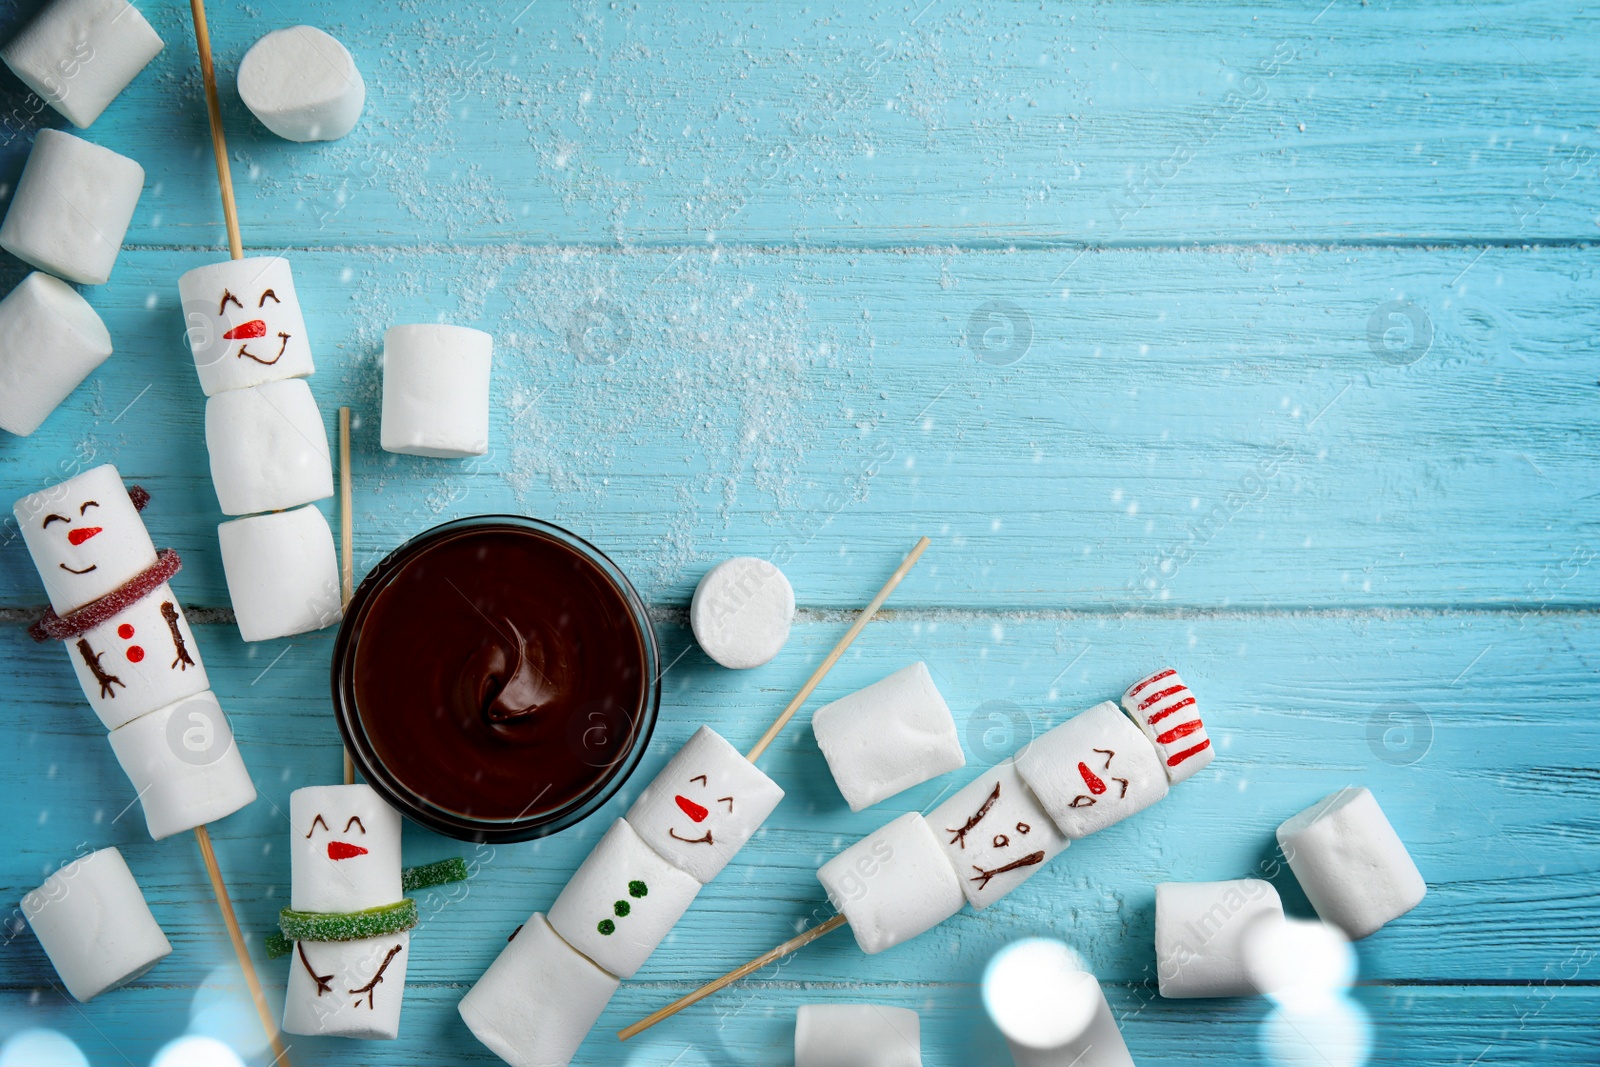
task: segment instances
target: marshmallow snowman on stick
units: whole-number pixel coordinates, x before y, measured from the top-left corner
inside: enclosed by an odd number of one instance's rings
[[[1193,696],[1173,669],[1164,669],[1139,680],[1123,694],[1122,706],[1104,701],[1046,732],[1014,756],[983,774],[925,816],[914,811],[898,817],[825,863],[817,873],[838,915],[619,1032],[624,1041],[743,976],[848,923],[861,949],[869,954],[885,951],[935,927],[968,903],[981,910],[1009,894],[1074,841],[1124,820],[1165,797],[1169,788],[1203,768],[1215,756]]]

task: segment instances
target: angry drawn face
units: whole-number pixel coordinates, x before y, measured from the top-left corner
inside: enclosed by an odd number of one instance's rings
[[[63,614],[108,594],[156,563],[156,551],[134,502],[114,466],[104,465],[18,501],[13,508],[25,541],[48,592],[53,609]]]
[[[183,275],[180,287],[188,330],[187,336],[205,395],[311,374],[314,369],[302,314],[287,261],[277,257],[256,257],[198,268]]]
[[[981,909],[1007,895],[1063,849],[1068,843],[1017,773],[1013,761],[1007,760],[980,776],[928,815],[928,822],[936,832],[944,831],[941,839],[953,864],[964,876],[963,891],[974,908]]]

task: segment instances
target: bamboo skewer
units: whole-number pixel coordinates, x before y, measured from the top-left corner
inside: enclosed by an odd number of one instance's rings
[[[202,825],[193,828],[210,882],[236,955],[240,962],[251,997],[274,1054],[273,1064],[288,1067],[287,1049],[266,1000],[262,985],[253,965],[216,858],[207,827]]]
[[[761,756],[865,627],[930,544],[929,539],[923,535],[871,601],[861,612],[853,624],[745,757],[753,763]]]
[[[618,1032],[619,1040],[625,1041],[706,997],[845,925],[846,917],[841,913],[781,944],[725,975],[705,985]]]
[[[235,260],[244,258],[236,205],[222,122],[221,111],[214,70],[208,29],[203,0],[191,0],[191,10],[207,106],[209,123],[220,188],[231,258]]]
[[[339,468],[341,600],[342,607],[347,611],[353,595],[353,511],[350,428],[350,408],[342,405],[339,410]],[[342,748],[343,782],[347,785],[354,784],[354,766],[348,748]]]

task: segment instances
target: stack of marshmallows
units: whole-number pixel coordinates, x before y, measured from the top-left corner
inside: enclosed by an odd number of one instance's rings
[[[0,302],[0,429],[26,437],[112,352],[110,334],[93,308],[68,282],[98,286],[108,280],[142,191],[144,171],[137,162],[71,134],[45,128],[38,132],[0,230],[0,246],[36,268]],[[87,128],[163,47],[163,42],[135,7],[123,0],[53,0],[0,50],[0,60],[40,98],[80,128]]]
[[[240,517],[218,526],[223,566],[239,630],[245,641],[265,640],[320,629],[339,620],[341,612],[337,556],[328,522],[312,502],[332,496],[333,484],[328,442],[320,411],[305,379],[314,372],[312,353],[287,259],[271,256],[227,261],[187,271],[178,281],[189,343],[206,401],[206,438],[213,483],[223,513]]]

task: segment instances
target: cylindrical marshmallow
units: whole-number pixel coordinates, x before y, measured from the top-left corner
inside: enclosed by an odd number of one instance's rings
[[[113,751],[141,801],[149,832],[156,840],[219,820],[255,800],[256,791],[232,735],[227,720],[214,695],[208,691],[139,717],[108,734]]]
[[[215,394],[206,403],[206,437],[213,483],[223,514],[240,515],[287,509],[332,496],[333,480],[328,441],[319,408],[304,379],[289,379]]]
[[[40,129],[0,230],[0,246],[32,265],[66,280],[86,284],[102,284],[109,278],[143,187],[144,170],[137,162],[75,136],[55,130]]]
[[[1122,698],[1122,706],[1157,748],[1170,784],[1178,784],[1210,763],[1215,754],[1193,695],[1174,669],[1165,668],[1141,679],[1126,690]]]
[[[241,636],[247,641],[260,641],[316,630],[337,623],[341,616],[338,568],[332,534],[325,518],[315,506],[308,506],[291,511],[251,516],[219,524],[218,533],[226,580]]]
[[[1084,970],[1075,953],[1060,941],[1032,938],[1008,945],[990,961],[983,980],[983,999],[986,1010],[1006,1040],[1017,1067],[1135,1067],[1098,980]]]
[[[1283,923],[1284,919],[1280,898],[1269,882],[1249,878],[1229,881],[1192,883],[1163,883],[1156,885],[1155,940],[1160,995],[1170,998],[1191,998],[1247,996],[1261,992],[1252,979],[1244,949],[1246,931],[1257,922]]]
[[[1105,701],[1077,715],[1035,739],[1014,757],[1018,772],[1065,835],[1075,841],[1132,815],[1165,797],[1170,786],[1155,748],[1143,733],[1113,702]]]
[[[286,1033],[390,1041],[398,1036],[409,952],[409,931],[385,936],[339,942],[296,942],[290,958],[282,1025]]]
[[[104,848],[66,865],[22,899],[21,909],[71,996],[84,1002],[101,993],[135,980],[172,951],[170,944],[154,918],[128,866],[116,848]]]
[[[27,86],[79,128],[87,128],[163,47],[163,42],[138,10],[125,0],[56,0],[45,7],[0,51],[0,58]]]
[[[760,666],[770,661],[786,643],[795,611],[794,591],[785,575],[772,563],[753,557],[739,557],[722,562],[707,572],[698,582],[690,605],[690,622],[696,641],[710,658],[726,668],[744,669]]]
[[[490,334],[475,329],[441,324],[393,326],[385,332],[382,384],[381,448],[389,452],[439,458],[455,458],[485,454],[488,447],[490,380],[493,340]]]
[[[314,371],[312,353],[288,260],[270,256],[226,261],[192,269],[180,277],[179,289],[186,325],[186,337],[203,391],[207,396],[275,381],[310,376]]]
[[[110,335],[97,313],[72,287],[49,275],[33,271],[0,302],[0,428],[22,437],[33,433],[51,412],[113,352]]]
[[[813,731],[834,780],[853,812],[858,811],[923,782],[964,765],[965,760],[952,714],[923,662],[918,662],[815,711],[812,721]]]
[[[401,817],[371,787],[361,784],[303,787],[290,793],[291,907],[300,912],[353,912],[400,902],[403,894],[401,878]]]
[[[567,1067],[621,982],[562,941],[541,913],[536,913],[511,936],[509,942],[457,1006],[460,1014],[475,1037],[512,1067]]]
[[[981,775],[929,813],[926,818],[957,871],[968,902],[978,911],[994,903],[1031,877],[1069,844],[1008,759]]]
[[[1283,823],[1277,830],[1278,844],[1319,917],[1343,930],[1353,940],[1363,939],[1418,905],[1426,894],[1426,884],[1405,847],[1371,793],[1363,787],[1345,787]]]
[[[760,827],[784,795],[781,788],[708,726],[701,726],[634,802],[625,816],[629,825],[655,851],[703,885],[716,876]]]
[[[796,1019],[795,1046],[795,1067],[921,1067],[919,1015],[915,1010],[874,1004],[810,1004],[798,1006]]]
[[[209,689],[209,680],[188,622],[169,585],[163,583],[148,595],[132,602],[127,608],[75,638],[63,641],[87,701],[109,731],[116,729],[138,717]]]
[[[699,881],[662,859],[623,819],[616,820],[563,889],[549,911],[549,923],[564,940],[608,972],[622,978],[632,977],[690,906],[701,887]]]
[[[338,140],[352,130],[360,116],[365,98],[365,84],[348,50],[337,40],[318,28],[302,25],[270,32],[258,40],[247,52],[238,67],[237,88],[242,101],[263,125],[279,136],[297,142]]]
[[[916,936],[957,913],[966,900],[956,872],[935,833],[920,814],[913,812],[899,817],[849,847],[820,867],[817,875],[834,907],[845,915],[860,948],[868,954],[884,951]]]
[[[110,593],[157,563],[156,551],[145,526],[116,468],[107,463],[16,501],[13,509],[26,545],[43,582],[53,610],[64,615]]]

